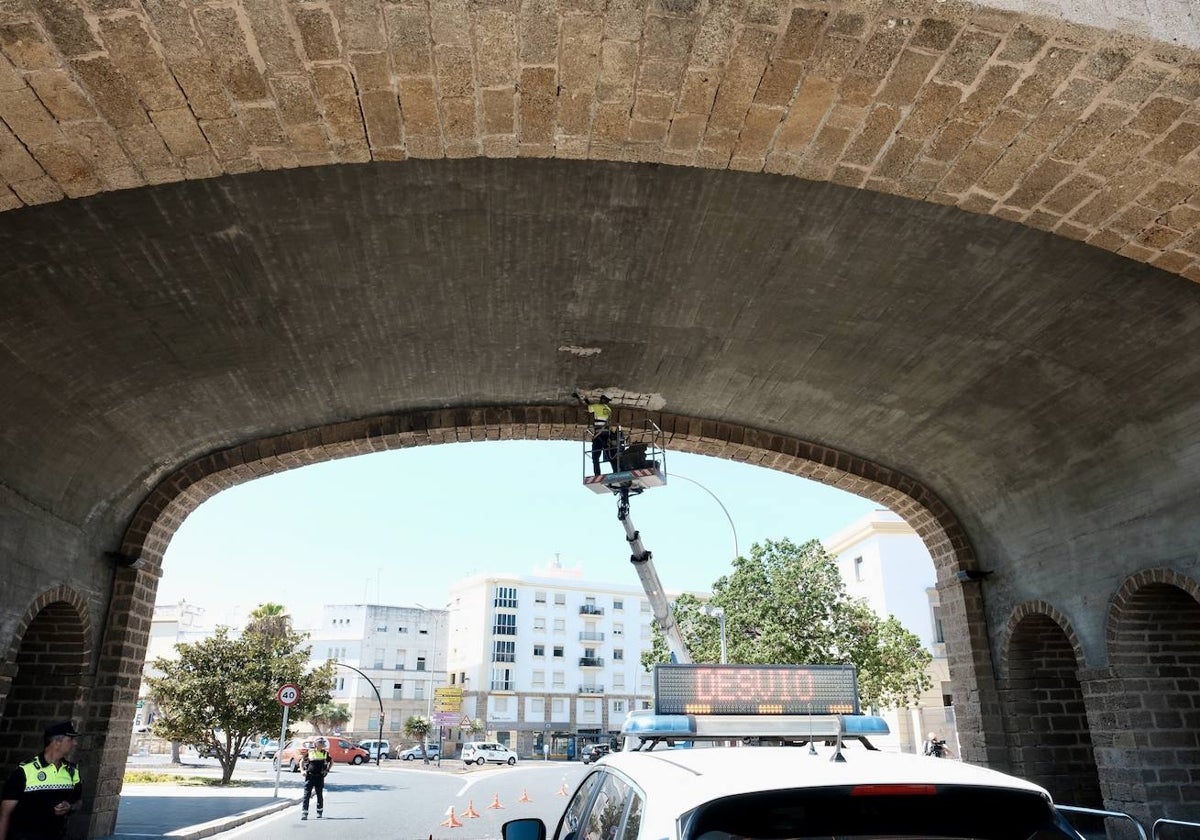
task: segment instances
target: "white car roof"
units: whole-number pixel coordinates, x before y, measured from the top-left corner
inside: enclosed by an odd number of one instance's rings
[[[1049,801],[1049,793],[1035,784],[997,772],[952,760],[874,751],[855,744],[843,746],[844,762],[831,762],[832,747],[818,747],[818,755],[811,755],[807,747],[718,747],[610,753],[597,761],[596,766],[614,768],[628,777],[647,794],[647,818],[670,820],[704,803],[729,796],[762,791],[870,784],[906,784],[961,785],[1024,790],[1041,794]]]

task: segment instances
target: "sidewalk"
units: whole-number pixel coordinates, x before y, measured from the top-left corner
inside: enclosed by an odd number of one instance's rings
[[[274,797],[275,779],[269,763],[246,762],[246,769],[240,762],[232,778],[241,784],[229,787],[164,783],[142,784],[126,784],[122,790],[118,816],[112,840],[142,840],[147,837],[162,837],[174,840],[199,840],[297,804],[303,796],[300,785],[285,772],[281,777],[278,798]],[[219,777],[219,769],[213,764],[190,763],[173,766],[161,757],[132,757],[127,768],[184,776]]]

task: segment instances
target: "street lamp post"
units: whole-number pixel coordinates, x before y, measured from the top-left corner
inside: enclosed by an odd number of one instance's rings
[[[430,675],[429,682],[429,690],[427,694],[427,717],[432,727],[433,723],[433,700],[435,688],[436,668],[436,655],[438,635],[437,630],[437,618],[434,614],[434,629],[432,649],[430,660],[426,665]],[[439,767],[442,744],[442,727],[438,725],[438,755]],[[429,763],[428,752],[423,743],[421,748],[425,764]],[[437,611],[415,602],[416,606],[431,613],[436,613]],[[449,608],[451,602],[447,602],[442,611]]]
[[[723,511],[731,528],[733,539],[735,561],[740,555],[736,527],[727,509],[716,494],[699,482],[673,472],[671,478],[685,480],[699,487],[714,499]],[[719,621],[721,650],[720,661],[723,665],[727,662],[726,627],[726,614],[724,608],[707,604],[702,608],[705,615],[717,617]]]
[[[359,669],[341,662],[334,660],[335,665],[347,668],[361,675],[372,688],[376,695],[379,706],[379,725],[378,738],[376,748],[376,759],[377,767],[380,766],[382,754],[382,748],[384,716],[383,706],[380,692],[371,679]]]
[[[720,660],[721,664],[727,664],[726,625],[726,613],[724,607],[714,606],[710,604],[705,604],[702,609],[705,615],[717,617],[719,621],[720,639]]]

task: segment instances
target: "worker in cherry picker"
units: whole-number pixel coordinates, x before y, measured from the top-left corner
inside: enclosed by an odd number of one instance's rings
[[[620,449],[620,432],[609,427],[609,422],[612,416],[611,399],[603,393],[596,402],[589,402],[576,391],[572,394],[588,411],[591,416],[592,438],[591,454],[594,476],[601,476],[601,457],[614,463],[614,469],[616,469],[615,462]]]

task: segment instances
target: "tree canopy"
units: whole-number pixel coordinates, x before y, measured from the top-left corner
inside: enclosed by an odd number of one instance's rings
[[[155,733],[166,739],[213,746],[223,769],[222,783],[229,782],[240,751],[252,738],[280,731],[282,708],[276,697],[279,687],[288,682],[299,686],[299,700],[290,710],[293,721],[308,718],[316,708],[329,701],[334,668],[328,664],[306,674],[311,649],[303,644],[308,635],[292,631],[289,618],[286,623],[276,620],[262,628],[253,617],[244,632],[235,638],[228,627],[220,627],[212,637],[195,643],[176,644],[177,658],[160,658],[153,663],[160,676],[148,678],[151,692],[161,711],[154,725]]]
[[[313,726],[317,734],[325,735],[331,733],[348,722],[351,717],[351,713],[345,705],[333,702],[326,702],[318,706],[308,715],[307,719]]]
[[[890,708],[912,705],[932,683],[926,671],[932,658],[917,636],[903,627],[894,617],[881,618],[863,601],[849,598],[834,558],[816,539],[799,546],[787,539],[752,545],[750,557],[737,557],[732,572],[714,583],[710,605],[725,609],[728,662],[743,664],[853,664],[856,668],[862,707]],[[719,618],[704,614],[701,600],[685,593],[674,603],[674,615],[694,662],[720,662]],[[655,624],[652,647],[641,656],[644,667],[670,660],[664,638]]]

